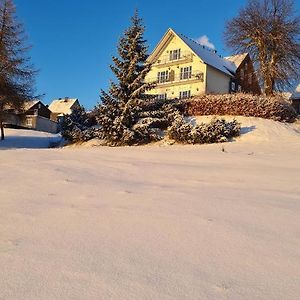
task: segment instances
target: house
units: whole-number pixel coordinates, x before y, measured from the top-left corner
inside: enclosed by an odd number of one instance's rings
[[[300,115],[300,84],[295,91],[291,94],[290,100],[292,105],[298,114]]]
[[[236,86],[238,91],[242,91],[246,93],[261,94],[261,90],[256,74],[252,61],[248,53],[242,53],[244,54],[240,54],[227,57],[223,58],[231,62],[235,65],[236,68],[235,73],[235,79],[234,83]]]
[[[66,97],[64,98],[60,98],[56,100],[51,101],[53,102],[49,105],[50,112],[51,110],[51,120],[58,121],[60,121],[63,117],[65,115],[71,114],[73,110],[80,107],[80,104],[78,99],[73,99]]]
[[[28,101],[24,103],[22,109],[18,109],[18,110],[10,108],[9,107],[5,110],[6,114],[4,125],[7,127],[24,128],[53,133],[57,133],[57,123],[50,120],[51,111],[39,100],[33,101]]]
[[[258,82],[253,71],[253,67],[248,53],[238,57],[231,56],[226,59],[218,55],[215,50],[211,50],[199,44],[193,40],[181,34],[177,33],[172,28],[168,30],[147,60],[152,64],[152,68],[146,78],[146,82],[156,82],[157,84],[155,88],[148,93],[155,94],[159,99],[174,98],[189,98],[193,96],[204,94],[221,94],[239,91],[258,93],[259,89]]]

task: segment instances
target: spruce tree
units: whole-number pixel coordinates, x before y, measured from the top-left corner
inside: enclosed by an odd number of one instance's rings
[[[30,48],[25,45],[25,33],[22,24],[18,22],[16,15],[16,9],[12,0],[0,0],[0,116],[1,140],[4,140],[4,134],[3,123],[5,120],[6,112],[7,108],[20,110],[24,101],[31,100],[33,97],[33,88],[35,71],[30,63],[29,64],[30,59],[27,54],[28,49]]]
[[[107,144],[112,146],[137,144],[147,142],[156,137],[155,133],[152,128],[143,125],[139,125],[140,118],[140,114],[143,110],[144,105],[154,97],[145,93],[155,86],[153,83],[145,83],[145,77],[151,68],[151,64],[147,62],[148,55],[147,54],[148,48],[143,37],[145,29],[142,23],[142,19],[138,15],[137,10],[131,20],[131,26],[125,31],[123,37],[119,40],[118,51],[119,57],[112,57],[113,63],[110,67],[116,78],[116,82],[111,82],[109,92],[101,91],[101,97],[102,103],[96,108],[97,114],[97,119],[102,131]]]

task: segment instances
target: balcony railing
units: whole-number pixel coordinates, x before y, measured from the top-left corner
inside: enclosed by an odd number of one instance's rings
[[[165,78],[149,78],[148,77],[147,82],[153,82],[157,84],[157,85],[161,85],[179,82],[183,82],[195,80],[202,82],[204,81],[204,76],[203,72],[199,71],[195,71],[189,76],[188,76],[185,74],[179,74],[172,76],[173,75],[169,73],[169,76]]]
[[[160,57],[154,64],[155,65],[164,65],[169,63],[173,63],[180,62],[188,60],[191,61],[193,56],[194,55],[190,52],[184,52],[179,55],[181,56],[176,59],[170,59],[170,55],[165,55]]]

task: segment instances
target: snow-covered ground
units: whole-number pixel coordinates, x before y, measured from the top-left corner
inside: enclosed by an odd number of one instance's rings
[[[221,145],[183,146],[167,146],[161,143],[154,146],[113,148],[102,147],[88,148],[83,147],[59,149],[20,149],[0,151],[0,299],[250,299],[299,299],[300,291],[300,155],[300,142],[299,125],[287,125],[271,121],[251,118],[239,118],[243,123],[243,136],[234,142]]]
[[[0,150],[5,149],[10,149],[25,148],[30,149],[47,148],[51,147],[60,142],[61,138],[60,135],[37,131],[20,129],[15,129],[5,128],[5,140],[0,142]]]

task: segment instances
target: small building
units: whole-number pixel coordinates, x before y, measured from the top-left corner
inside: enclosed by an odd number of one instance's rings
[[[80,106],[79,100],[77,98],[73,99],[66,97],[64,98],[60,98],[56,100],[53,100],[51,104],[50,103],[49,108],[51,112],[51,117],[50,115],[51,120],[59,122],[63,117],[65,115],[71,114],[72,113],[74,109],[79,108]]]
[[[232,55],[234,56],[225,57],[225,59],[233,63],[236,67],[235,74],[235,78],[232,83],[233,85],[232,90],[255,94],[261,94],[261,90],[256,74],[252,61],[248,53],[242,53],[244,54]]]
[[[6,112],[5,123],[4,121],[6,127],[23,128],[30,129],[52,133],[57,133],[57,123],[51,120],[50,119],[51,112],[45,104],[38,100],[34,101],[28,101],[24,103],[22,109],[14,109],[8,108],[4,111]]]
[[[224,58],[217,54],[217,51],[210,49],[183,35],[174,31],[173,29],[169,29],[150,55],[148,61],[152,64],[152,68],[146,78],[146,82],[156,82],[157,86],[148,93],[156,95],[160,99],[177,99],[188,98],[203,94],[222,94],[240,91],[256,93],[260,93],[258,83],[249,54],[245,54]]]
[[[300,115],[300,86],[298,86],[298,87],[295,91],[291,96],[290,99],[292,105],[298,114]]]

